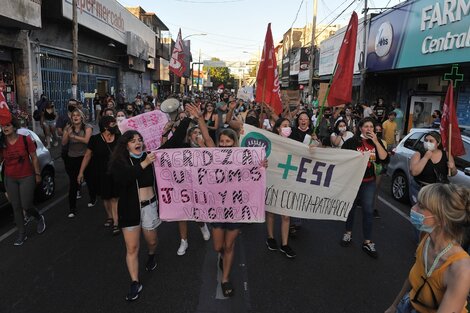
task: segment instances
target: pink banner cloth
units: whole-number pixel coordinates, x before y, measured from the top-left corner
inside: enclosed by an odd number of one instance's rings
[[[145,146],[147,151],[155,150],[160,147],[163,133],[163,129],[168,121],[168,118],[166,114],[158,110],[154,110],[128,119],[123,120],[118,126],[122,134],[128,130],[137,130],[143,137]]]
[[[166,221],[173,221],[190,220],[204,222],[259,223],[265,222],[265,212],[264,208],[266,181],[266,169],[259,164],[266,158],[264,148],[224,148],[197,148],[160,150],[156,151],[155,171],[157,182],[160,218]]]

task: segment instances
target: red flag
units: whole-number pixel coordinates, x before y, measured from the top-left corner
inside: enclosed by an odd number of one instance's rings
[[[352,98],[352,84],[356,47],[358,22],[358,18],[356,12],[353,12],[349,23],[337,58],[336,69],[330,88],[328,98],[328,106],[335,106],[351,102]]]
[[[181,35],[181,30],[180,28],[178,35],[172,54],[170,62],[169,68],[173,73],[179,77],[183,77],[182,76],[186,69],[186,65],[184,61],[184,48]]]
[[[448,151],[449,147],[449,129],[451,132],[451,154],[454,156],[458,156],[465,155],[465,150],[462,139],[459,127],[458,126],[458,121],[455,109],[455,105],[453,97],[453,83],[454,82],[450,81],[446,96],[444,103],[442,116],[440,126],[440,132],[442,140],[442,144],[444,148]]]
[[[271,106],[277,115],[278,114],[282,113],[282,104],[280,94],[280,89],[276,55],[274,49],[273,39],[271,29],[271,22],[268,26],[261,59],[259,66],[256,82],[257,82],[256,95],[257,102],[262,102]]]

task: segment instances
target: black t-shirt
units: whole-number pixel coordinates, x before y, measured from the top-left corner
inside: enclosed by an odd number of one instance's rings
[[[291,136],[290,134],[289,138],[300,142],[303,142],[306,135],[309,134],[309,135],[311,134],[311,130],[310,128],[306,128],[308,129],[304,131],[301,130],[297,127],[293,127],[292,129]]]
[[[440,161],[434,165],[430,159],[426,164],[423,170],[419,175],[415,176],[415,180],[419,182],[430,183],[435,183],[439,182],[444,183],[448,183],[449,181],[447,176],[448,170],[447,164],[448,160],[445,152],[442,152],[442,156]],[[420,152],[421,158],[424,156],[424,152]]]
[[[379,122],[382,122],[386,113],[386,109],[387,110],[385,106],[381,106],[377,105],[374,108],[374,114],[376,115]]]
[[[90,138],[87,148],[91,150],[93,153],[92,159],[96,169],[101,175],[107,172],[108,165],[111,154],[118,141],[119,135],[115,135],[114,141],[108,144],[100,133],[92,136]]]

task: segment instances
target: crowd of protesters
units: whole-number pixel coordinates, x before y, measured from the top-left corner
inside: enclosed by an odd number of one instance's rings
[[[53,103],[42,96],[38,108],[47,146],[61,144],[62,156],[69,179],[69,198],[68,217],[72,219],[77,214],[76,199],[81,196],[81,184],[86,181],[89,197],[88,208],[96,205],[98,195],[102,199],[106,214],[104,226],[110,228],[113,235],[123,234],[126,248],[126,263],[132,283],[126,297],[128,301],[136,300],[143,287],[139,279],[139,260],[140,234],[143,233],[148,249],[148,256],[145,268],[148,272],[156,269],[157,228],[161,223],[158,213],[157,189],[153,165],[155,153],[145,151],[145,143],[141,134],[136,131],[119,132],[118,126],[123,120],[148,112],[161,109],[161,101],[138,93],[132,102],[126,102],[120,91],[116,97],[107,96],[101,99],[97,94],[89,110],[76,100],[69,100],[66,114],[57,115]],[[346,105],[334,108],[318,106],[318,101],[306,105],[300,100],[292,106],[287,105],[279,116],[267,105],[237,99],[229,92],[202,92],[189,95],[170,95],[182,104],[174,119],[165,126],[160,149],[184,148],[238,147],[238,139],[245,123],[306,144],[308,149],[334,148],[370,152],[370,157],[354,204],[347,218],[340,244],[344,247],[351,245],[355,211],[362,208],[362,250],[373,258],[379,257],[372,235],[374,217],[379,218],[377,193],[390,153],[403,135],[403,113],[395,102],[388,106],[381,97],[372,106],[365,102],[360,105]],[[436,259],[442,263],[456,255],[452,260],[459,264],[457,270],[450,266],[445,281],[435,288],[430,285],[431,291],[437,293],[437,298],[432,297],[432,308],[438,307],[441,302],[449,307],[446,289],[463,283],[455,276],[470,275],[469,256],[458,246],[463,226],[469,219],[469,190],[451,186],[423,187],[435,183],[448,184],[446,172],[448,168],[455,175],[455,163],[441,151],[441,140],[436,131],[426,135],[426,152],[415,154],[411,161],[411,174],[416,177],[413,184],[414,207],[411,215],[418,232],[429,233],[422,239],[416,255],[421,257],[424,249],[424,265],[428,264],[427,253],[429,244],[432,249],[448,244],[444,250],[448,257],[439,254]],[[234,244],[243,224],[237,223],[198,223],[204,240],[209,240],[212,235],[214,249],[218,254],[218,266],[222,272],[221,288],[225,297],[234,295],[234,288],[230,281],[230,273],[234,258]],[[271,251],[279,251],[289,258],[296,258],[296,253],[289,243],[289,238],[301,235],[302,220],[281,215],[280,246],[276,241],[274,231],[276,214],[266,212],[266,246]],[[422,287],[418,288],[421,267],[414,266],[407,281],[388,312],[394,312],[405,300],[416,308],[428,307],[428,291],[423,291],[424,297],[419,299],[419,294],[428,282],[425,277]],[[29,143],[24,143],[33,165],[28,171],[28,179],[13,176],[7,178],[8,191],[14,199],[20,199],[11,184],[23,185],[34,184],[33,173],[38,171],[35,164],[35,156]],[[22,199],[24,203],[14,205],[16,224],[23,220],[21,207],[38,220],[38,234],[45,230],[44,217],[36,212],[28,199]],[[176,252],[181,257],[189,247],[187,221],[180,221],[179,226],[180,245]],[[6,147],[10,146],[17,128],[10,124],[1,125],[7,138]],[[92,136],[92,127],[87,122],[94,118],[99,126],[99,133]],[[15,244],[21,245],[27,238],[23,228],[19,227],[19,236]],[[445,209],[439,202],[452,201],[452,213],[444,213]],[[442,175],[437,179],[429,178],[436,167]],[[459,303],[454,311],[460,312],[462,296],[459,292]],[[439,122],[440,112],[436,112],[435,123]],[[433,223],[423,222],[427,218],[433,219]],[[460,282],[449,281],[449,276]],[[433,199],[441,195],[444,199]],[[266,160],[261,166],[267,166]],[[4,153],[9,151],[2,147]]]

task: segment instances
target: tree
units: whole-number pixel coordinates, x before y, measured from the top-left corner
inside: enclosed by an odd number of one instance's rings
[[[202,68],[207,71],[207,69],[210,77],[210,78],[213,83],[213,87],[217,88],[219,85],[224,84],[224,86],[230,84],[231,77],[229,68],[227,67],[214,67],[208,68],[205,66]],[[220,59],[216,58],[211,58],[211,61],[220,61]]]

